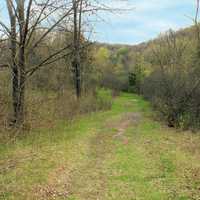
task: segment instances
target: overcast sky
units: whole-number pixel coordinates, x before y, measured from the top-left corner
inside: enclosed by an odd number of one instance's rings
[[[190,25],[193,23],[190,17],[194,17],[195,14],[196,0],[129,0],[129,3],[117,0],[101,0],[108,3],[114,7],[134,7],[133,11],[122,13],[124,14],[112,14],[104,13],[98,14],[106,21],[96,23],[95,28],[95,35],[92,37],[96,40],[101,42],[116,43],[136,44],[156,37],[160,33],[165,31],[171,28],[176,30]]]

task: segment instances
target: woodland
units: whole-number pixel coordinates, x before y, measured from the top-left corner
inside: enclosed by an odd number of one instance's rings
[[[195,16],[191,20],[191,26],[175,31],[171,29],[159,35],[154,39],[135,45],[111,44],[97,42],[90,39],[93,32],[94,22],[101,12],[117,13],[134,12],[133,8],[113,8],[101,1],[85,0],[1,0],[4,7],[3,14],[4,18],[0,19],[0,200],[41,200],[45,199],[94,200],[131,200],[135,199],[148,200],[199,200],[200,194],[200,53],[199,0],[197,0]]]

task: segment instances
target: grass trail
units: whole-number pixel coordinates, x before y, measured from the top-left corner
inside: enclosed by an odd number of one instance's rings
[[[47,200],[45,199],[68,200],[200,200],[200,135],[187,132],[180,132],[167,128],[159,122],[154,120],[153,113],[148,103],[138,96],[128,94],[124,94],[115,99],[112,109],[109,111],[94,113],[89,116],[77,120],[70,126],[62,122],[56,128],[49,130],[34,131],[26,138],[17,141],[13,144],[1,145],[0,150],[0,199],[9,200]]]

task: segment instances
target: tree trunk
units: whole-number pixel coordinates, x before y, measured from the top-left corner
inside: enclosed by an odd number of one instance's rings
[[[18,70],[16,64],[12,64],[12,97],[13,113],[13,117],[12,122],[15,123],[16,123],[18,116],[18,99],[19,89],[18,85],[19,83],[18,74]]]
[[[19,26],[20,28],[20,35],[19,52],[18,59],[19,77],[20,81],[19,83],[19,87],[18,106],[18,123],[21,124],[24,122],[24,112],[25,94],[25,84],[26,80],[25,63],[26,65],[25,58],[25,49],[26,33],[27,35],[25,28],[26,24],[25,26],[24,5],[24,0],[18,0],[18,12],[20,24]]]
[[[11,36],[10,40],[11,56],[11,60],[12,84],[12,99],[13,113],[13,117],[11,122],[15,124],[17,122],[18,114],[18,105],[19,87],[19,75],[17,62],[16,57],[17,59],[17,43],[16,24],[16,17],[14,13],[13,12],[11,2],[8,0],[7,1],[7,6],[10,18],[10,24],[11,26],[10,31],[11,29],[10,36]]]
[[[80,62],[76,59],[74,59],[73,63],[73,67],[75,70],[75,84],[76,94],[77,98],[80,98],[81,94],[81,84],[80,69]]]
[[[80,64],[81,64],[80,61],[80,27],[77,26],[80,26],[80,15],[78,18],[78,12],[79,2],[78,2],[75,0],[73,0],[74,19],[74,52],[74,56],[72,64],[72,66],[74,70],[75,87],[76,91],[76,95],[78,99],[80,98],[81,94],[81,81]]]
[[[18,67],[16,63],[16,34],[14,29],[12,32],[11,46],[12,54],[11,66],[12,74],[12,92],[13,104],[12,102],[13,106],[13,122],[15,123],[17,121],[18,111],[18,100],[19,86],[19,82]]]
[[[26,80],[25,65],[25,55],[24,48],[23,45],[20,49],[19,54],[19,65],[20,79],[19,88],[18,105],[18,123],[22,124],[24,121],[24,111],[25,95],[25,84]]]

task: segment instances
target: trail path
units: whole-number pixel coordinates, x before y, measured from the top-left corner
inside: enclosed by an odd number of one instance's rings
[[[24,145],[23,150],[20,148],[15,149],[15,154],[7,156],[4,160],[4,169],[9,162],[14,163],[14,168],[3,170],[6,175],[3,181],[8,184],[2,188],[7,191],[3,195],[9,199],[36,199],[96,200],[181,200],[200,199],[200,136],[192,134],[188,132],[177,132],[162,125],[153,119],[153,113],[149,105],[139,97],[132,95],[124,94],[115,100],[112,110],[93,114],[77,122],[74,126],[61,128],[62,133],[59,140],[44,142],[38,149],[34,146]],[[9,182],[9,178],[13,173],[20,174],[21,179],[14,182]],[[27,153],[33,159],[19,162]],[[26,175],[33,176],[42,176],[42,178],[26,179]],[[13,192],[12,188],[17,185],[19,186]]]

